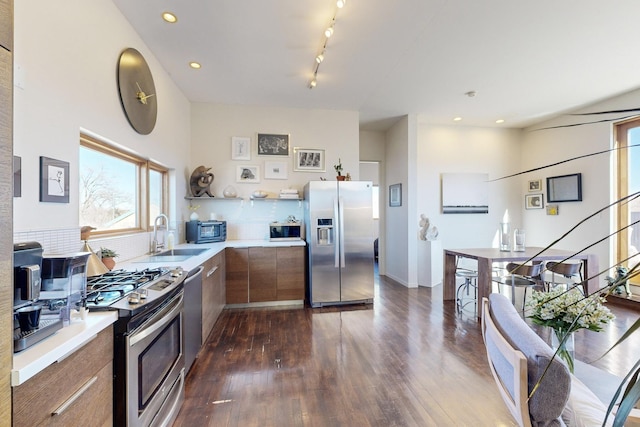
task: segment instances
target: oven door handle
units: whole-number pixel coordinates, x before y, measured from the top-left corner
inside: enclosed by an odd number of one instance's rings
[[[180,292],[179,297],[175,297],[173,301],[154,315],[146,322],[141,325],[134,333],[129,336],[129,346],[131,347],[140,341],[149,336],[159,329],[170,323],[174,318],[178,314],[182,311],[183,305],[183,292]]]

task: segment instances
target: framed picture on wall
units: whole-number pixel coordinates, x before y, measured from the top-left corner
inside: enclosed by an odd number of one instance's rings
[[[248,137],[232,137],[232,153],[231,160],[250,160],[251,156],[250,151],[251,143],[251,139]]]
[[[288,166],[287,162],[275,162],[267,161],[266,163],[265,161],[264,176],[265,179],[281,179],[283,180],[288,178]]]
[[[325,172],[325,150],[321,149],[310,149],[295,147],[294,150],[294,171],[303,172]]]
[[[290,153],[289,148],[290,148],[289,135],[287,134],[267,134],[259,133],[257,137],[258,150],[257,154],[261,156],[281,156],[288,157]]]
[[[528,209],[543,209],[544,207],[543,198],[543,194],[532,194],[530,195],[526,195],[525,198],[525,208]]]
[[[543,180],[540,179],[536,180],[532,180],[528,181],[528,191],[531,192],[538,192],[542,191],[542,181]]]
[[[69,203],[69,164],[70,163],[42,156],[40,158],[40,202]]]
[[[578,201],[582,201],[581,173],[551,177],[547,178],[547,203],[563,202]]]
[[[237,166],[236,177],[236,181],[239,183],[260,183],[260,167],[255,165],[244,165],[242,166]]]

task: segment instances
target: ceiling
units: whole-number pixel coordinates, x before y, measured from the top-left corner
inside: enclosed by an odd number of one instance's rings
[[[640,2],[634,0],[603,1],[599,0],[400,0],[348,0],[345,7],[337,10],[334,0],[275,0],[195,1],[113,0],[188,99],[195,102],[359,111],[362,130],[383,130],[404,114],[417,114],[421,122],[451,124],[454,117],[462,117],[460,124],[478,126],[524,127],[561,113],[640,87],[640,51],[636,48],[640,35]],[[322,47],[324,30],[336,13],[335,34],[329,39],[323,63],[319,67],[316,88],[308,89],[317,56]],[[178,16],[178,23],[169,24],[160,19],[163,11],[171,11]],[[200,61],[202,68],[195,71],[188,66],[189,61]],[[475,97],[464,95],[475,90]],[[496,119],[506,120],[497,126]]]

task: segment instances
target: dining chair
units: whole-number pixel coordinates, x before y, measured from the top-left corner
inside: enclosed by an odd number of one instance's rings
[[[570,263],[550,261],[546,263],[544,275],[542,277],[548,291],[549,290],[558,286],[564,286],[568,289],[571,287],[575,287],[579,284],[582,285],[583,294],[586,294],[585,284],[583,282],[582,271],[582,263]]]
[[[512,304],[515,304],[515,289],[519,287],[524,289],[523,303],[522,307],[524,313],[527,293],[527,289],[530,287],[539,287],[544,288],[544,283],[541,279],[541,275],[544,267],[543,263],[529,265],[529,264],[508,263],[505,269],[507,273],[505,275],[493,278],[493,281],[497,282],[500,290],[500,286],[503,285],[511,286],[511,296]]]

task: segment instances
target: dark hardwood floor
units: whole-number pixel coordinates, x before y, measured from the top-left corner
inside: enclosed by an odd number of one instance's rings
[[[316,309],[302,308],[235,309],[223,311],[186,380],[186,400],[173,427],[233,426],[516,426],[499,395],[487,364],[479,324],[472,304],[459,313],[452,302],[443,304],[441,287],[408,289],[382,276],[377,284],[374,305]],[[606,332],[596,333],[582,330],[576,333],[576,355],[581,360],[594,361],[636,320],[638,313],[628,308],[613,306],[617,319]],[[640,340],[634,340],[592,364],[622,376],[640,353]]]

